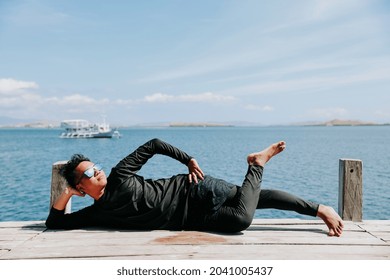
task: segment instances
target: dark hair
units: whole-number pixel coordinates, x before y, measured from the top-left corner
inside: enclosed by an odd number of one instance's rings
[[[74,188],[76,187],[75,176],[76,178],[75,170],[76,168],[81,162],[86,161],[90,161],[89,158],[88,158],[81,154],[74,154],[68,162],[61,168],[61,172],[62,176],[64,176],[69,185]]]

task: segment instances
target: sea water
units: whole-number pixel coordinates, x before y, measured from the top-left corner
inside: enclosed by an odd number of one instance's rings
[[[116,139],[59,139],[60,129],[0,129],[0,221],[45,220],[49,209],[52,164],[58,161],[67,160],[75,153],[82,153],[94,161],[102,164],[107,174],[116,163],[139,146],[153,138],[159,138],[172,144],[196,158],[205,173],[241,186],[247,168],[246,157],[249,153],[261,150],[270,144],[283,139],[287,142],[286,150],[271,160],[265,168],[262,187],[285,190],[306,199],[332,206],[337,210],[338,202],[339,158],[359,159],[363,161],[363,219],[389,219],[390,187],[390,126],[321,127],[274,126],[276,127],[184,127],[138,128],[121,129],[122,138]],[[163,178],[188,171],[185,165],[164,156],[156,155],[141,169],[140,174],[146,178]],[[255,218],[307,218],[296,213],[277,210],[256,210]],[[94,202],[89,198],[73,197],[72,203],[73,212]]]

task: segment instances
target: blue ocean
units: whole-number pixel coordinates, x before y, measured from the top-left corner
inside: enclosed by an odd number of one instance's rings
[[[0,129],[0,221],[46,220],[49,209],[52,164],[58,161],[67,160],[75,153],[82,153],[95,162],[102,164],[107,174],[116,163],[140,145],[153,138],[159,138],[172,144],[196,158],[201,167],[206,174],[240,185],[247,169],[246,158],[247,154],[261,150],[276,141],[283,140],[287,142],[286,150],[271,160],[265,169],[262,187],[285,190],[309,200],[332,206],[337,210],[338,202],[339,158],[359,159],[363,161],[363,219],[389,219],[390,201],[390,126],[316,127],[274,126],[276,127],[174,127],[152,128],[129,128],[120,130],[122,137],[118,139],[59,139],[60,129]],[[186,173],[187,168],[174,160],[163,156],[155,156],[140,170],[140,175],[149,178],[164,178],[180,173]],[[257,210],[255,218],[308,218],[292,212],[268,210]],[[72,201],[72,212],[92,203],[92,199],[75,197]]]

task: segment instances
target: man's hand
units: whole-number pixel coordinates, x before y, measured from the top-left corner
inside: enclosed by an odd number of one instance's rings
[[[66,187],[64,191],[66,195],[67,194],[68,194],[72,196],[74,195],[84,197],[85,195],[85,193],[80,191],[80,190],[73,188],[69,186],[70,187]]]
[[[198,181],[198,178],[203,180],[204,178],[204,174],[197,162],[193,157],[188,164],[189,173],[188,178],[189,178],[189,182],[191,183],[194,181],[197,185]]]
[[[74,195],[80,196],[83,197],[85,196],[85,193],[83,193],[76,189],[69,186],[65,188],[61,194],[54,203],[52,207],[58,210],[64,210],[70,198]]]

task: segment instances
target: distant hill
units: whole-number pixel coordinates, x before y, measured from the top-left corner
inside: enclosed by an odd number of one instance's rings
[[[0,116],[0,127],[5,127],[26,128],[48,128],[59,127],[60,123],[57,121],[38,120],[9,118],[9,117]]]
[[[184,122],[173,122],[168,125],[171,127],[220,127],[233,126],[233,125],[217,123],[208,123],[198,122],[200,123],[192,122],[188,123]]]
[[[252,122],[238,121],[227,121],[225,122],[166,122],[146,123],[142,123],[135,125],[131,125],[129,126],[123,125],[119,127],[231,127],[254,126],[252,127],[261,126],[268,126],[264,124]],[[59,121],[24,119],[19,119],[0,116],[0,127],[7,128],[7,127],[14,128],[60,128],[60,123]],[[333,119],[333,120],[322,122],[304,122],[285,124],[278,124],[284,126],[356,126],[373,126],[390,125],[390,123],[382,123],[367,122],[356,120],[349,120]]]
[[[347,120],[335,119],[333,120],[332,120],[324,122],[310,122],[296,123],[293,125],[312,126],[367,126],[380,125],[384,125],[372,122],[367,122],[356,120]]]
[[[366,122],[355,120],[345,120],[336,119],[326,122],[325,123],[326,126],[359,126],[364,125],[362,126],[373,125],[379,125],[376,123],[370,122]]]

